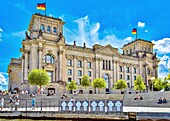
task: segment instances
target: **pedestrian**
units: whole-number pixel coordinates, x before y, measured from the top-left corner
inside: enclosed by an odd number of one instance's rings
[[[10,98],[9,107],[11,108],[11,112],[13,108],[13,101],[11,96]]]
[[[35,110],[35,105],[36,101],[34,97],[33,97],[31,101],[32,106],[32,110]]]
[[[4,98],[1,98],[1,110],[3,110],[4,104]]]
[[[19,100],[20,99],[16,98],[15,103],[15,111],[19,110],[18,109],[19,104]]]

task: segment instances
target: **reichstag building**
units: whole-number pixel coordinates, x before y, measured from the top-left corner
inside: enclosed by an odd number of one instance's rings
[[[26,90],[34,92],[38,89],[36,86],[31,86],[28,82],[28,76],[29,72],[33,69],[43,69],[47,71],[50,77],[50,83],[46,86],[43,87],[44,91],[48,91],[48,88],[53,88],[56,93],[72,93],[66,90],[66,84],[72,80],[76,81],[78,85],[82,84],[81,83],[81,79],[83,75],[88,75],[91,82],[96,78],[104,78],[107,84],[106,88],[101,91],[101,93],[112,93],[112,89],[114,85],[117,80],[122,79],[126,81],[129,89],[134,89],[134,80],[136,79],[137,75],[141,75],[147,87],[148,87],[150,82],[148,77],[158,77],[158,65],[159,61],[156,56],[156,53],[153,52],[153,48],[154,44],[150,41],[138,39],[126,44],[121,48],[124,53],[118,53],[118,48],[114,48],[109,44],[105,46],[97,44],[94,45],[90,48],[86,47],[86,43],[82,43],[82,46],[77,46],[75,40],[72,45],[66,43],[65,38],[63,35],[63,28],[64,22],[60,19],[52,17],[45,16],[40,14],[33,14],[28,28],[29,34],[26,31],[25,36],[22,42],[22,46],[20,49],[22,56],[19,58],[12,58],[8,67],[9,79],[9,90]],[[92,94],[97,93],[93,87],[89,87],[85,90],[82,86],[78,86],[77,92],[88,94]]]

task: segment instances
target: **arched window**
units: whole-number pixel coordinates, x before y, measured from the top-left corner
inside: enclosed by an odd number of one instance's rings
[[[53,33],[57,33],[57,30],[55,26],[53,29]]]
[[[151,70],[152,69],[148,68],[148,76],[152,75],[151,74]]]
[[[134,53],[135,51],[135,46],[133,51]]]
[[[51,30],[50,26],[47,26],[47,32],[50,32]]]
[[[44,26],[45,25],[41,24],[41,30],[44,31]]]
[[[44,59],[44,63],[49,63],[53,64],[54,62],[54,57],[49,54],[46,54],[43,59]]]
[[[106,82],[106,86],[107,90],[109,88],[108,84],[109,86],[109,77],[106,73],[103,77]]]

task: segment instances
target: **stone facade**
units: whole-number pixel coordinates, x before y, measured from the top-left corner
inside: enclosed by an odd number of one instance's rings
[[[124,79],[127,83],[129,88],[133,88],[134,86],[133,80],[136,80],[137,75],[141,75],[144,79],[146,85],[149,86],[149,77],[158,77],[158,65],[159,61],[156,56],[153,52],[153,48],[154,44],[148,41],[139,39],[127,44],[122,47],[123,54],[119,53],[117,48],[112,47],[110,44],[103,46],[97,44],[93,45],[93,48],[87,48],[85,42],[82,47],[80,46],[76,46],[76,42],[74,41],[73,45],[66,44],[65,39],[63,35],[63,28],[64,22],[60,19],[45,16],[38,14],[33,14],[28,30],[30,32],[30,36],[26,31],[26,38],[22,42],[22,48],[20,48],[20,52],[22,53],[22,57],[18,59],[11,59],[11,62],[8,68],[9,78],[9,89],[12,90],[16,88],[20,88],[27,89],[33,92],[33,88],[28,84],[28,73],[33,69],[45,69],[48,73],[50,77],[50,84],[46,87],[54,87],[57,91],[61,87],[65,87],[66,83],[72,80],[76,80],[79,86],[81,82],[81,77],[87,74],[92,82],[96,78],[103,78],[106,80],[107,86],[102,92],[105,93],[112,93],[112,89],[116,81],[120,79]],[[78,91],[81,91],[83,93],[95,93],[94,89],[91,87],[85,90],[80,85]]]

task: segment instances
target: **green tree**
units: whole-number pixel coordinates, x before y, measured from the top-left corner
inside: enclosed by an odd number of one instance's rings
[[[169,73],[167,77],[165,77],[165,80],[170,80],[170,75]]]
[[[32,85],[36,85],[40,86],[40,90],[41,90],[41,86],[46,85],[48,84],[50,79],[48,73],[44,70],[35,69],[31,71],[28,76],[28,82]]]
[[[139,74],[136,79],[135,81],[134,79],[134,88],[135,90],[139,90],[141,93],[141,90],[145,90],[146,89],[146,85],[144,83],[143,79]]]
[[[106,83],[104,79],[102,78],[97,78],[93,80],[92,85],[94,88],[98,88],[98,92],[100,93],[100,89],[105,88],[106,87]]]
[[[126,84],[125,80],[121,79],[119,80],[115,83],[113,90],[114,89],[121,90],[121,91],[125,89],[127,86],[127,82]]]
[[[82,86],[86,88],[91,85],[89,78],[87,75],[83,75],[85,76],[82,76],[81,85]]]
[[[75,80],[71,80],[73,81],[67,83],[66,89],[69,90],[76,90],[77,89],[77,85]]]
[[[166,85],[164,81],[159,78],[157,78],[153,81],[155,81],[154,86],[158,91],[162,90]]]

